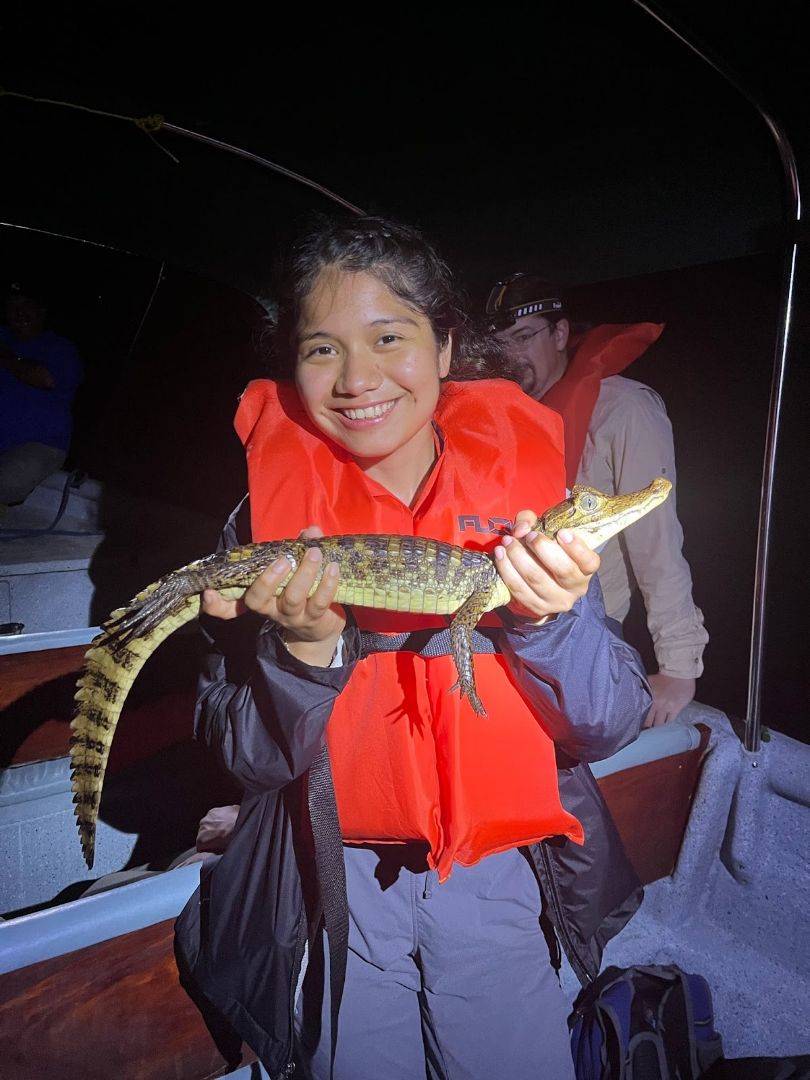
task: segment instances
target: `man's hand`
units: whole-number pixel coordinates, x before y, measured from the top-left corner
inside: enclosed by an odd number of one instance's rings
[[[600,559],[574,531],[563,529],[558,534],[555,542],[531,530],[538,517],[532,510],[518,513],[512,536],[506,536],[494,552],[496,568],[513,597],[508,608],[517,614],[540,622],[570,609],[578,598],[586,593],[591,576],[599,569]]]
[[[323,556],[319,548],[309,548],[281,594],[277,595],[278,589],[292,569],[290,562],[283,556],[265,570],[250,586],[240,601],[227,601],[215,590],[204,590],[201,611],[216,618],[233,619],[247,610],[256,612],[277,623],[283,628],[285,644],[292,654],[307,664],[324,667],[329,666],[346,622],[345,612],[334,601],[339,581],[339,569],[336,563],[329,563],[314,593],[309,595],[322,566]],[[302,531],[300,538],[317,538],[324,535],[320,527],[312,526]]]
[[[653,703],[643,724],[645,728],[660,726],[676,718],[683,709],[694,699],[696,687],[695,679],[675,677],[660,673],[647,677],[653,693]]]

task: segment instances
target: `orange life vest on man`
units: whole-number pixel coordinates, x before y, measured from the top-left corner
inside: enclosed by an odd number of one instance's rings
[[[605,324],[594,327],[571,345],[572,355],[565,372],[543,397],[542,402],[563,417],[565,434],[566,481],[570,489],[575,483],[590,421],[598,397],[602,379],[617,374],[626,368],[648,349],[660,336],[665,325],[646,322],[635,324]]]
[[[455,862],[470,866],[489,854],[561,833],[580,843],[584,836],[579,822],[562,807],[558,795],[554,748],[539,717],[524,702],[500,654],[475,654],[477,690],[489,715],[480,718],[452,687],[457,679],[452,657],[399,652],[375,652],[360,661],[336,702],[326,732],[343,839],[349,843],[427,841],[429,864],[445,881]],[[445,384],[436,414],[441,448],[437,461],[413,508],[407,506],[362,471],[347,452],[328,439],[307,420],[294,386],[259,379],[248,386],[240,401],[234,425],[246,448],[254,542],[294,537],[308,525],[318,524],[326,533],[388,533],[429,537],[472,548],[490,551],[519,508],[542,511],[564,497],[562,425],[558,416],[522,393],[516,385],[503,380]],[[360,629],[388,634],[447,625],[446,617],[383,612],[353,608]],[[490,613],[481,624],[501,625],[498,615]]]

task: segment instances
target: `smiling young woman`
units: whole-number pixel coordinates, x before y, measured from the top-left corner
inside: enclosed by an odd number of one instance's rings
[[[341,608],[334,601],[339,578],[314,547],[296,568],[283,558],[258,578],[239,606],[207,592],[203,622],[209,649],[197,705],[197,732],[245,789],[232,839],[177,923],[177,958],[184,983],[215,1017],[214,1028],[252,1046],[272,1076],[288,1075],[295,1063],[316,1080],[431,1077],[572,1077],[564,1000],[539,918],[546,910],[583,979],[596,974],[601,947],[633,911],[638,886],[586,767],[567,768],[564,793],[558,784],[555,753],[587,760],[607,756],[635,737],[650,702],[639,658],[606,627],[594,575],[600,559],[570,532],[555,544],[529,532],[533,520],[564,493],[561,425],[557,417],[506,380],[489,378],[503,361],[496,343],[483,347],[470,326],[447,267],[416,229],[375,217],[321,222],[294,246],[281,293],[275,346],[290,379],[252,382],[241,398],[235,426],[246,447],[250,498],[230,518],[222,543],[277,539],[301,533],[388,533],[432,538],[492,552],[513,602],[481,620],[474,644],[477,680],[489,715],[483,719],[451,689],[455,680],[445,616]]]
[[[305,411],[316,427],[347,450],[364,471],[410,505],[437,456],[432,423],[440,391],[440,381],[449,374],[452,344],[450,335],[441,347],[426,316],[410,307],[372,274],[361,272],[350,274],[334,270],[324,271],[303,304],[295,381]]]

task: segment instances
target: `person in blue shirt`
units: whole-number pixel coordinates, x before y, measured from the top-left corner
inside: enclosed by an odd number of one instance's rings
[[[3,301],[0,329],[0,506],[21,504],[41,481],[61,468],[66,458],[72,434],[72,407],[76,391],[83,378],[82,364],[78,352],[71,341],[46,329],[44,304],[39,296],[16,282],[7,291]]]

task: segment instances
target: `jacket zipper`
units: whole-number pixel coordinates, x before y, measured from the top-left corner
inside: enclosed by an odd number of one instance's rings
[[[307,925],[306,909],[302,905],[302,911],[300,916],[296,938],[296,951],[295,960],[292,966],[292,972],[289,999],[290,1003],[289,1019],[290,1023],[289,1045],[287,1062],[273,1080],[286,1080],[294,1074],[296,1067],[293,1057],[295,1044],[295,1014],[296,992],[303,956],[303,949],[298,953],[302,935],[301,930],[301,924]],[[307,931],[304,944],[309,936]]]
[[[543,874],[547,882],[548,899],[554,911],[555,916],[554,921],[555,928],[571,965],[580,982],[584,985],[592,983],[596,977],[596,973],[592,974],[585,959],[581,957],[568,932],[565,918],[560,902],[550,858],[544,844],[541,842],[532,846],[539,851],[543,867]]]

